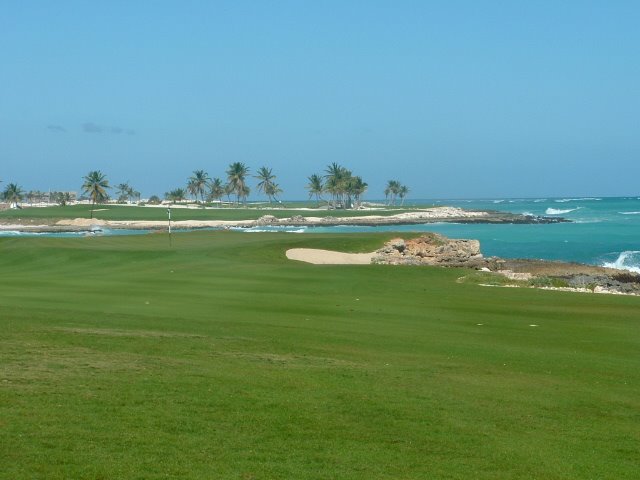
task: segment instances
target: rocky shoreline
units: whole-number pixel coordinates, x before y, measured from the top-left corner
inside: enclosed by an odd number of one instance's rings
[[[451,239],[435,233],[428,233],[416,238],[407,240],[400,238],[391,240],[375,253],[371,263],[393,265],[424,265],[469,268],[476,270],[478,274],[474,277],[465,276],[460,279],[488,286],[506,286],[533,287],[558,290],[601,293],[640,295],[640,274],[611,268],[576,263],[527,259],[505,259],[497,257],[483,257],[480,248],[480,242],[476,240]]]
[[[319,217],[310,218],[299,216],[281,219],[268,215],[257,220],[250,226],[302,226],[306,227],[321,226],[376,226],[399,225],[413,225],[435,223],[487,224],[545,224],[566,223],[571,221],[561,217],[538,216],[518,214],[495,211],[469,212],[470,213],[477,213],[482,215],[458,215],[454,214],[443,216],[418,215],[410,216],[401,214],[387,217],[379,216],[351,217]]]
[[[271,215],[265,215],[255,220],[189,220],[172,222],[172,226],[177,229],[228,228],[251,228],[263,226],[283,227],[287,226],[302,227],[333,226],[374,226],[413,225],[436,223],[495,224],[548,224],[570,222],[566,218],[558,217],[525,215],[496,211],[473,211],[452,207],[436,207],[386,216],[378,215],[370,215],[346,217],[342,216],[307,217],[299,215],[281,219]],[[167,230],[167,221],[109,220],[78,218],[76,219],[63,219],[51,224],[41,221],[37,224],[22,222],[18,224],[0,223],[0,230],[10,230],[20,232],[45,233],[66,233],[97,232],[104,228],[115,229],[148,230]]]

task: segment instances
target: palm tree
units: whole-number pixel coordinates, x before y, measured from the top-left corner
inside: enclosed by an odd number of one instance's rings
[[[246,184],[246,177],[249,172],[249,168],[244,164],[240,162],[233,162],[229,167],[227,171],[228,183],[231,187],[231,191],[236,194],[238,203],[240,202],[240,198],[243,198],[245,202],[247,197],[250,192],[250,190]]]
[[[367,189],[368,188],[368,184],[362,180],[361,176],[355,176],[350,182],[349,187],[350,185],[350,193],[354,196],[355,202],[355,208],[359,208],[360,206],[362,196]]]
[[[325,190],[331,194],[332,198],[333,208],[337,208],[338,205],[345,207],[344,197],[347,192],[347,184],[352,174],[349,170],[341,166],[334,162],[327,167],[325,178]]]
[[[116,189],[116,195],[118,195],[118,200],[117,198],[118,203],[126,203],[130,198],[132,192],[132,188],[127,181],[123,183],[119,184],[115,187]]]
[[[244,184],[240,193],[240,198],[242,198],[242,201],[245,205],[246,203],[248,195],[249,197],[250,191],[251,191],[249,186],[245,184]]]
[[[91,218],[93,218],[93,211],[96,203],[107,199],[108,195],[106,190],[111,188],[105,174],[98,170],[96,171],[91,171],[83,178],[84,182],[82,186],[83,193],[86,193],[92,199]]]
[[[209,185],[210,192],[209,190],[208,200],[218,200],[220,206],[221,202],[221,198],[225,195],[226,191],[225,190],[225,185],[223,184],[221,179],[216,177],[212,179]]]
[[[55,202],[64,207],[65,206],[71,201],[71,197],[70,193],[66,192],[55,192],[53,196],[55,200]]]
[[[258,191],[261,191],[267,195],[270,203],[272,203],[272,199],[277,199],[277,195],[282,192],[278,184],[274,182],[276,176],[272,174],[272,169],[265,167],[261,167],[258,171],[255,177],[260,180],[257,186]]]
[[[277,183],[271,183],[266,189],[266,193],[269,197],[275,199],[273,200],[278,201],[278,197],[283,191],[279,186]]]
[[[225,185],[224,183],[224,188],[225,192],[224,193],[227,197],[227,202],[230,203],[231,203],[231,194],[234,193],[234,188],[232,184],[228,183],[226,183]]]
[[[186,187],[187,192],[195,198],[196,203],[198,202],[197,197],[198,193],[198,189],[196,183],[193,179],[189,179],[187,184]]]
[[[315,196],[317,201],[318,206],[319,206],[322,194],[325,190],[324,184],[321,176],[317,174],[313,174],[307,178],[309,182],[306,187],[306,189],[309,190],[309,198]]]
[[[186,197],[186,193],[185,189],[181,188],[177,188],[175,189],[170,191],[166,193],[165,194],[165,198],[170,201],[174,203],[183,201]]]
[[[209,175],[203,170],[197,170],[193,172],[193,174],[188,181],[188,186],[189,192],[195,196],[196,202],[199,194],[204,203],[204,193],[209,183]]]
[[[18,204],[23,198],[24,193],[21,187],[14,183],[8,183],[2,194],[3,199],[12,205],[14,205],[19,208]]]
[[[401,183],[396,180],[389,180],[386,187],[384,191],[385,196],[388,200],[388,205],[394,205],[396,198],[399,193],[401,187]]]
[[[405,205],[404,204],[404,200],[406,196],[409,192],[410,191],[408,187],[405,185],[401,185],[398,191],[398,194],[401,200],[401,206]]]

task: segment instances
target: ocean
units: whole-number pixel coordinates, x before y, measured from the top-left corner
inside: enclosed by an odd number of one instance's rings
[[[419,225],[364,227],[259,227],[251,229],[238,229],[249,233],[264,231],[285,231],[299,233],[395,231],[402,232],[432,231],[454,238],[467,238],[480,240],[483,255],[510,258],[527,258],[570,261],[621,268],[640,273],[640,197],[597,198],[585,197],[580,198],[494,199],[471,200],[467,199],[423,199],[406,202],[406,206],[443,205],[457,206],[468,209],[496,210],[538,215],[559,216],[569,219],[572,223],[519,225],[450,224],[446,223]],[[112,230],[104,233],[121,235],[145,233],[133,230]],[[78,234],[30,234],[46,236],[78,236]],[[15,232],[3,232],[2,236],[14,235],[29,236]]]
[[[587,197],[579,198],[495,199],[476,200],[462,199],[414,200],[405,204],[409,206],[428,205],[448,205],[471,209],[507,211],[517,213],[562,217],[569,219],[572,223],[517,225],[450,224],[446,223],[419,225],[367,227],[332,227],[290,228],[289,231],[302,232],[352,232],[385,231],[411,232],[432,231],[454,238],[467,238],[480,240],[483,255],[510,258],[526,258],[571,261],[626,269],[640,273],[640,197],[600,198]]]

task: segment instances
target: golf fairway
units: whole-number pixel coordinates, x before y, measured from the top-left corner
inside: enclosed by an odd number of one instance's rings
[[[363,253],[378,248],[394,234],[252,234],[220,231],[175,234],[170,249],[166,233],[124,237],[0,239],[0,479],[201,479],[533,479],[637,478],[640,467],[640,298],[481,286],[455,283],[465,270],[374,265],[316,266],[285,259],[286,249],[304,247]]]

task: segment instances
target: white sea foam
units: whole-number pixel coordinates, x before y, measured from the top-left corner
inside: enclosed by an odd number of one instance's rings
[[[544,202],[548,199],[538,199],[534,200],[534,203],[539,203]]]
[[[575,201],[599,201],[603,200],[601,198],[589,197],[584,197],[580,198],[567,198],[553,200],[556,202],[559,203],[565,203]]]
[[[302,228],[301,229],[289,230],[277,230],[273,229],[269,230],[265,229],[251,229],[245,228],[243,229],[241,228],[236,230],[241,231],[248,233],[275,233],[279,232],[288,233],[305,233],[306,230]]]
[[[40,236],[51,236],[51,233],[47,232],[19,231],[5,230],[0,231],[0,236],[12,237],[16,236],[17,237]]]
[[[631,271],[636,273],[640,273],[640,251],[624,251],[619,254],[617,259],[613,262],[604,262],[602,266],[606,267],[620,269]]]
[[[618,212],[619,214],[626,215],[640,215],[640,211],[630,211],[626,212]]]
[[[493,200],[493,203],[496,204],[502,203],[506,200],[502,200],[502,199],[500,200]]]
[[[557,215],[569,213],[580,209],[582,207],[576,207],[578,208],[568,209],[561,209],[547,208],[545,212],[548,215]]]

